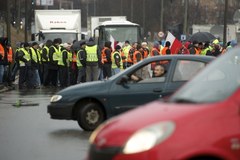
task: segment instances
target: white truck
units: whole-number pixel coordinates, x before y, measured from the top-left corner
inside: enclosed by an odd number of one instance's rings
[[[81,10],[35,10],[35,31],[34,36],[35,34],[35,40],[40,41],[44,41],[49,40],[47,39],[53,40],[56,38],[61,38],[63,42],[72,43],[74,39],[75,40],[81,40]]]
[[[88,32],[90,32],[90,36],[94,37],[100,47],[103,47],[105,42],[107,41],[111,41],[112,42],[112,46],[117,43],[116,42],[120,45],[121,45],[127,40],[131,42],[129,43],[136,42],[141,42],[142,40],[141,28],[139,24],[133,23],[129,21],[127,21],[126,16],[106,16],[100,17],[102,16],[98,16],[96,17],[91,17],[88,21]]]

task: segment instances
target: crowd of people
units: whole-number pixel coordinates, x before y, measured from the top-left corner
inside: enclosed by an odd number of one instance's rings
[[[59,87],[64,88],[71,85],[92,81],[107,79],[136,63],[148,57],[160,55],[183,54],[218,56],[224,53],[231,48],[237,45],[237,41],[232,41],[227,44],[227,47],[223,47],[217,39],[212,42],[199,42],[195,41],[191,42],[184,42],[182,46],[177,53],[172,53],[170,48],[171,44],[169,41],[165,42],[163,46],[161,41],[156,41],[152,43],[143,42],[141,43],[135,42],[131,44],[127,39],[123,45],[115,44],[112,49],[112,42],[107,41],[102,48],[96,44],[93,37],[86,41],[84,40],[80,40],[77,47],[69,43],[62,43],[61,37],[53,40],[48,40],[43,44],[38,44],[37,42],[27,43],[21,43],[14,52],[8,42],[7,38],[0,38],[0,84],[6,83],[5,84],[10,85],[18,76],[18,88],[23,89],[27,88],[34,89],[45,87]]]

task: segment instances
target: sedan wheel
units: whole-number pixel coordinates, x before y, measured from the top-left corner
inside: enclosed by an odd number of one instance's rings
[[[98,126],[105,120],[104,116],[104,112],[103,111],[99,105],[95,103],[89,103],[79,109],[77,120],[80,127],[87,131],[92,131],[98,127],[96,126]]]

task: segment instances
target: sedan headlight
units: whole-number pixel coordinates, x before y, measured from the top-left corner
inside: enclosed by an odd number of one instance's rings
[[[55,102],[59,101],[62,97],[61,95],[53,95],[50,100],[50,102]]]
[[[131,154],[141,152],[148,150],[152,148],[156,145],[162,142],[168,138],[173,132],[175,128],[175,123],[171,121],[165,121],[155,124],[151,125],[139,130],[132,135],[128,140],[123,149],[123,153],[126,154]]]

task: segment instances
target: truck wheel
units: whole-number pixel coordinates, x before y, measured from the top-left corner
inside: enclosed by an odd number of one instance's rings
[[[105,119],[104,113],[101,107],[96,103],[91,102],[86,104],[82,107],[81,106],[78,112],[77,120],[80,127],[86,131],[92,131],[98,127]]]

